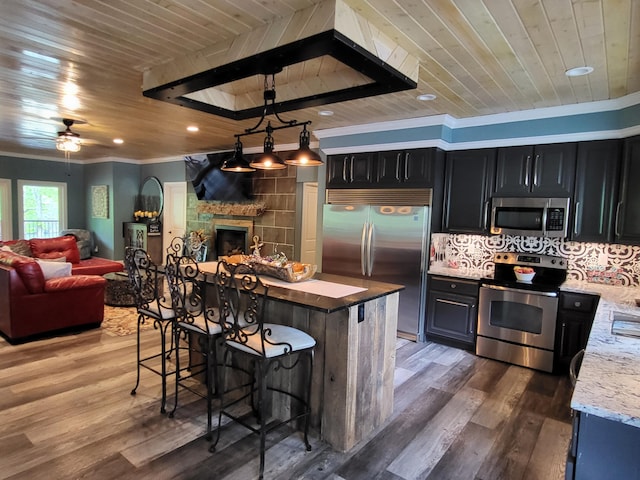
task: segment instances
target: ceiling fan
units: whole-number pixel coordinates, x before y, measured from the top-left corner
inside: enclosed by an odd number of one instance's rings
[[[80,151],[82,144],[82,142],[78,133],[72,131],[71,128],[74,124],[82,124],[87,122],[65,118],[62,118],[62,122],[67,128],[63,131],[57,131],[56,148],[61,151],[74,153]]]

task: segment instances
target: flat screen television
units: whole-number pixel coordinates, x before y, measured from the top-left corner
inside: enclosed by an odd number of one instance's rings
[[[253,199],[252,180],[252,172],[226,172],[219,169],[225,160],[231,153],[185,156],[186,176],[193,186],[199,200],[213,200],[231,202],[245,202]]]

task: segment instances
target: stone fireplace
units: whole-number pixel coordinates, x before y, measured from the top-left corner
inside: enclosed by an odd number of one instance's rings
[[[247,254],[251,254],[249,248],[252,243],[252,239],[254,235],[253,221],[245,220],[221,219],[214,220],[212,225],[213,237],[214,259],[221,256],[238,254],[242,253]]]

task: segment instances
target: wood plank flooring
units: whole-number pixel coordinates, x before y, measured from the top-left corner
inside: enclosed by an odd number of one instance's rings
[[[203,400],[183,392],[175,419],[159,414],[160,377],[144,370],[137,396],[129,395],[135,381],[135,335],[116,338],[99,329],[15,346],[0,339],[0,479],[229,479],[240,480],[258,478],[258,438],[236,424],[226,424],[216,454],[208,453],[208,443],[202,436],[206,426],[206,407]],[[313,451],[305,452],[300,433],[284,427],[269,434],[265,479],[353,480],[468,479],[486,480],[543,479],[564,479],[564,461],[570,437],[570,384],[566,376],[555,376],[477,357],[470,353],[434,343],[419,344],[398,339],[395,382],[395,403],[393,417],[370,437],[345,454],[333,450],[317,438],[312,438]],[[154,351],[159,341],[156,330],[142,333],[144,351]]]

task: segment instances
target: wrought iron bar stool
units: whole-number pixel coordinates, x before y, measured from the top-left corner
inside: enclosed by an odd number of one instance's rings
[[[221,318],[228,319],[221,324],[225,341],[224,366],[222,376],[221,401],[216,439],[209,449],[213,452],[219,440],[223,414],[260,436],[260,456],[259,479],[263,478],[265,462],[265,442],[268,431],[298,419],[304,419],[304,441],[307,451],[311,450],[308,435],[310,415],[310,401],[315,339],[301,330],[289,326],[263,322],[267,301],[268,285],[263,284],[252,266],[247,264],[230,265],[223,261],[219,261],[215,281]],[[225,403],[226,389],[226,373],[232,365],[232,356],[243,356],[253,365],[249,391]],[[292,408],[291,416],[267,427],[266,420],[269,413],[267,409],[267,392],[284,395],[297,402],[299,409]],[[277,385],[268,385],[268,376],[291,371],[298,366],[305,366],[302,360],[306,360],[306,370],[298,374],[305,385],[301,394]],[[250,399],[252,409],[258,423],[258,428],[248,422],[246,414],[239,416],[229,409],[245,399]]]
[[[166,402],[167,380],[168,376],[173,375],[173,371],[167,371],[167,360],[173,349],[173,324],[175,315],[169,298],[164,295],[163,288],[164,282],[161,274],[145,250],[132,247],[125,247],[125,265],[130,283],[133,288],[138,316],[137,321],[137,379],[130,395],[135,395],[140,383],[140,368],[143,367],[161,376],[162,380],[162,396],[160,412],[166,413]],[[141,358],[140,327],[148,321],[152,321],[154,329],[158,330],[160,334],[160,352]],[[167,333],[170,328],[171,345],[168,351],[166,347]],[[160,371],[156,367],[157,359],[160,359]]]
[[[211,440],[212,422],[212,400],[220,391],[219,376],[217,371],[218,355],[218,343],[222,343],[222,328],[218,320],[218,309],[206,305],[206,288],[203,276],[191,256],[185,256],[169,253],[166,258],[165,271],[170,290],[173,308],[176,314],[176,321],[174,327],[175,349],[175,371],[176,375],[175,390],[175,405],[169,416],[174,417],[178,404],[178,392],[181,387],[207,399],[207,440]],[[203,374],[205,375],[206,394],[202,393],[201,388],[197,388],[201,382],[193,380]],[[181,353],[188,352],[189,361],[187,366],[181,367]],[[201,356],[203,361],[193,361],[197,356]]]

